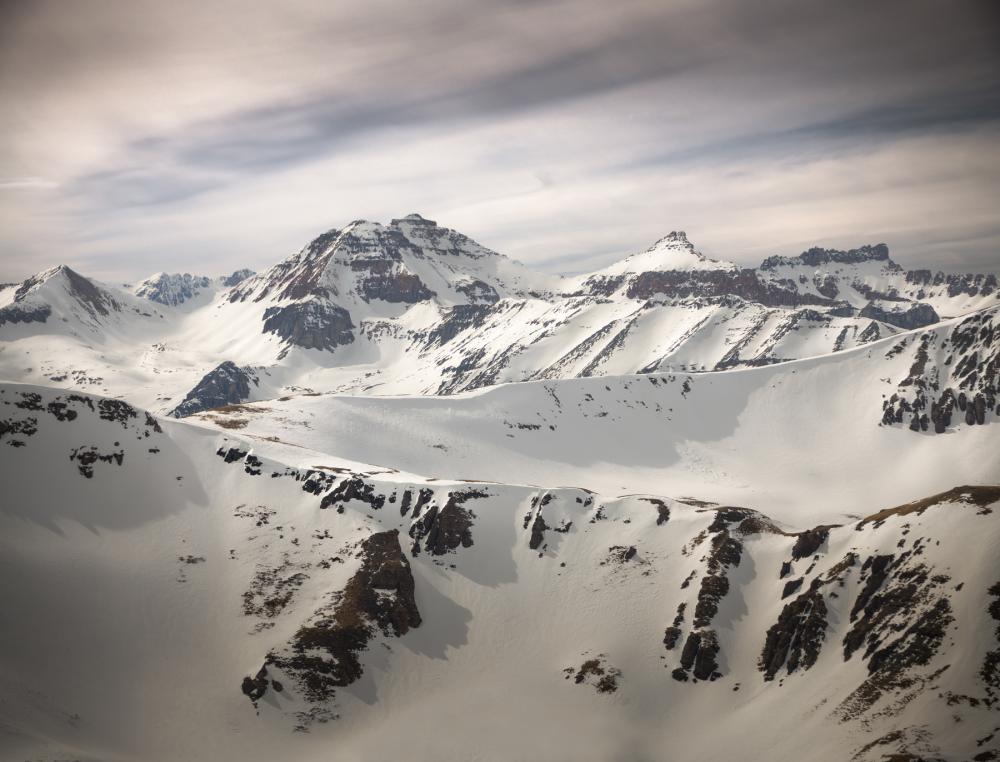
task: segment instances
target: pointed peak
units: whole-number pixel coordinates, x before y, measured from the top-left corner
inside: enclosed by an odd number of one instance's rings
[[[683,231],[672,231],[644,251],[630,256],[599,272],[604,275],[618,275],[629,273],[705,270],[727,270],[736,268],[736,265],[726,261],[711,259],[695,249]]]
[[[114,297],[97,283],[81,275],[66,265],[58,265],[28,278],[19,285],[13,296],[13,302],[24,302],[30,299],[41,299],[43,302],[61,298],[56,294],[65,293],[85,306],[94,314],[107,315],[109,309],[120,310],[120,306]]]
[[[35,289],[48,282],[58,278],[73,283],[79,280],[90,282],[86,278],[75,271],[66,265],[62,264],[39,272],[29,277],[19,284],[19,292],[24,293]]]

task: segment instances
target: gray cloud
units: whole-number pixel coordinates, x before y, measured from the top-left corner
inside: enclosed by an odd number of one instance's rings
[[[665,230],[687,226],[719,256],[747,259],[840,235],[839,246],[886,237],[907,264],[1000,269],[1000,234],[987,208],[1000,206],[1000,175],[994,143],[1000,123],[1000,25],[995,3],[910,0],[825,2],[647,1],[548,0],[516,2],[296,2],[267,7],[234,2],[83,0],[6,2],[0,22],[0,96],[9,107],[0,117],[0,176],[14,179],[0,188],[0,278],[22,275],[68,258],[102,276],[131,279],[149,270],[267,265],[322,229],[363,215],[386,218],[417,209],[435,214],[498,249],[554,269],[583,269],[647,244]]]

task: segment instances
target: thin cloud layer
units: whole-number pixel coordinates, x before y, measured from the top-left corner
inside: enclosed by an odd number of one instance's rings
[[[273,263],[320,231],[362,217],[385,219],[418,210],[535,266],[568,273],[602,265],[681,227],[707,252],[750,264],[771,253],[793,253],[815,243],[845,247],[884,239],[906,265],[1000,270],[1000,155],[1000,69],[998,13],[993,3],[883,2],[595,2],[297,2],[280,4],[83,1],[6,3],[0,31],[0,124],[0,279],[12,279],[63,261],[107,279],[131,280],[158,269],[218,272]]]

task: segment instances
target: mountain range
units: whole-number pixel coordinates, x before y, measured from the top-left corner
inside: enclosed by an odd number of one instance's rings
[[[244,269],[224,278],[159,273],[131,289],[97,283],[62,265],[0,290],[0,333],[6,345],[0,365],[4,377],[38,384],[75,378],[104,393],[121,393],[159,413],[189,414],[199,409],[305,391],[381,394],[448,394],[506,382],[668,371],[691,372],[754,367],[849,349],[1000,304],[1000,291],[995,274],[961,275],[904,270],[891,259],[884,243],[845,251],[812,248],[797,257],[769,257],[756,269],[704,257],[680,232],[670,233],[647,250],[594,273],[564,278],[536,272],[413,213],[386,225],[361,220],[322,234],[297,253],[258,275]],[[235,364],[244,380],[230,382]]]
[[[460,760],[1000,760],[1000,425],[1000,291],[995,275],[904,270],[882,244],[767,258],[756,269],[708,258],[678,231],[600,271],[570,276],[542,274],[413,213],[385,224],[360,220],[326,233],[264,272],[215,276],[160,273],[134,285],[99,283],[63,265],[0,288],[0,601],[0,757],[32,760],[411,759]]]

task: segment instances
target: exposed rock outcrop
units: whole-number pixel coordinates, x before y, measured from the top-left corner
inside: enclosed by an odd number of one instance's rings
[[[905,329],[916,329],[936,323],[940,321],[940,317],[931,305],[925,303],[913,302],[896,303],[890,302],[881,302],[873,300],[860,310],[859,317],[869,318]],[[898,306],[897,310],[890,307]]]
[[[486,493],[480,490],[469,490],[451,492],[444,507],[440,508],[432,504],[412,525],[409,532],[413,540],[412,553],[417,556],[421,549],[433,555],[443,555],[460,547],[468,548],[474,544],[471,531],[475,514],[463,506],[468,500],[487,497]]]
[[[188,273],[177,273],[171,274],[160,272],[144,280],[135,288],[134,293],[138,296],[168,306],[177,306],[197,296],[202,290],[211,287],[211,279],[204,276],[194,276]]]
[[[251,392],[251,384],[257,385],[258,379],[251,371],[237,366],[231,361],[225,361],[204,376],[198,384],[186,396],[183,401],[168,414],[176,418],[181,418],[211,409],[242,402],[249,399]]]
[[[228,276],[221,277],[221,282],[223,287],[230,288],[239,284],[256,274],[253,270],[244,268],[235,271]]]
[[[339,346],[354,342],[354,325],[347,310],[327,302],[315,300],[306,302],[300,302],[278,307],[270,307],[265,310],[263,317],[263,332],[275,334],[289,344],[306,349],[332,350]]]
[[[958,323],[945,335],[935,331],[924,332],[915,342],[909,372],[897,384],[896,391],[883,402],[882,426],[907,425],[910,431],[943,433],[962,424],[969,426],[988,424],[1000,413],[1000,310],[992,309],[973,314]],[[906,345],[902,343],[890,351],[890,357],[906,349]]]
[[[409,563],[400,546],[397,529],[374,534],[363,541],[360,548],[360,567],[340,593],[332,596],[330,603],[317,611],[309,623],[300,628],[285,647],[269,653],[261,670],[253,677],[243,678],[242,691],[255,702],[268,690],[268,668],[272,666],[288,676],[308,702],[324,702],[333,698],[337,689],[351,684],[361,677],[364,669],[359,657],[377,634],[399,637],[422,622],[414,596],[414,582]]]

